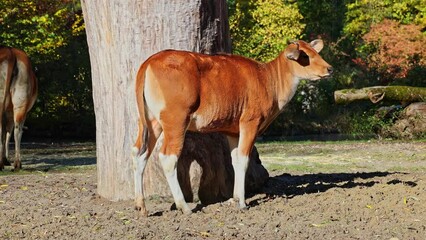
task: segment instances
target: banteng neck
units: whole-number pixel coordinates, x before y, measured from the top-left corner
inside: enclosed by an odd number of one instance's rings
[[[293,67],[290,61],[285,56],[283,51],[278,57],[270,62],[265,64],[267,69],[273,90],[275,93],[275,97],[274,101],[276,101],[278,106],[279,111],[282,111],[284,106],[289,102],[294,95],[297,89],[300,79],[299,77],[295,76]]]

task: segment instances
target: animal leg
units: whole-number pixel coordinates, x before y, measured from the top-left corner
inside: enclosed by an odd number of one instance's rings
[[[0,151],[0,170],[4,170],[4,166],[9,166],[11,165],[6,156],[6,150],[8,146],[7,144],[6,146],[6,130],[5,123],[4,118],[2,122],[1,121],[0,132],[0,138],[1,142]],[[5,118],[5,116],[2,117]]]
[[[153,129],[153,122],[149,122],[147,126],[143,126],[141,122],[139,122],[139,133],[135,145],[133,149],[133,156],[134,162],[133,166],[134,172],[135,201],[135,209],[139,211],[142,216],[148,216],[148,212],[145,205],[143,190],[143,174],[148,160],[150,156],[158,138],[162,130],[159,124],[155,124]]]
[[[177,163],[183,147],[186,129],[188,122],[187,118],[183,123],[179,124],[177,119],[180,119],[174,115],[173,120],[174,118],[173,124],[169,124],[163,125],[164,133],[164,141],[159,154],[159,158],[166,178],[173,196],[177,209],[181,209],[184,214],[188,214],[192,213],[192,212],[185,200],[183,193],[178,181],[177,170]]]
[[[16,170],[20,170],[22,166],[21,162],[20,149],[21,140],[22,138],[24,121],[20,121],[22,122],[17,122],[15,125],[14,131],[15,149],[15,154],[14,169]]]
[[[13,132],[14,126],[13,114],[8,112],[6,114],[6,134],[5,147],[5,151],[6,161],[9,157],[9,145],[11,137]],[[10,163],[9,164],[10,166]]]
[[[6,133],[5,148],[5,154],[6,162],[9,157],[9,149],[10,141],[12,134],[11,136],[11,132],[7,131]]]
[[[228,141],[230,146],[232,160],[232,164],[234,171],[234,180],[233,199],[237,202],[240,209],[244,209],[247,208],[245,201],[245,184],[246,174],[249,162],[249,155],[254,144],[255,139],[257,132],[257,126],[256,122],[246,126],[240,126],[240,135],[239,139],[233,138],[228,137]],[[238,141],[238,148],[236,145]]]

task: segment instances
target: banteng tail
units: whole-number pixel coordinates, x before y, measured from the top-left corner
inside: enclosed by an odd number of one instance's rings
[[[138,128],[138,135],[132,151],[134,156],[139,156],[147,150],[148,144],[149,133],[147,123],[145,110],[146,106],[145,102],[144,93],[145,72],[145,68],[141,67],[138,72],[136,80],[136,97],[139,115]]]

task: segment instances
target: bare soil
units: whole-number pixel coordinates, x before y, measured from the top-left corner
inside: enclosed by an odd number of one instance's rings
[[[278,143],[258,145],[261,158],[271,175],[262,192],[250,196],[247,200],[249,210],[240,211],[233,205],[222,203],[206,206],[190,203],[195,212],[189,216],[171,209],[170,199],[152,198],[147,202],[150,216],[142,219],[133,208],[133,201],[111,202],[99,197],[96,192],[96,170],[95,149],[93,143],[58,145],[29,144],[23,146],[23,166],[25,170],[18,173],[12,172],[10,166],[0,173],[0,239],[394,239],[426,239],[426,142],[352,142],[318,143]]]

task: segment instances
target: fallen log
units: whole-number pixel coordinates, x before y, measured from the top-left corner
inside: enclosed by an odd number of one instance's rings
[[[373,103],[376,103],[384,99],[387,100],[398,101],[402,103],[419,102],[426,101],[426,88],[422,87],[398,86],[376,86],[372,87],[367,87],[359,89],[346,89],[335,91],[334,94],[335,102],[339,104],[345,104],[360,100],[369,100]]]

